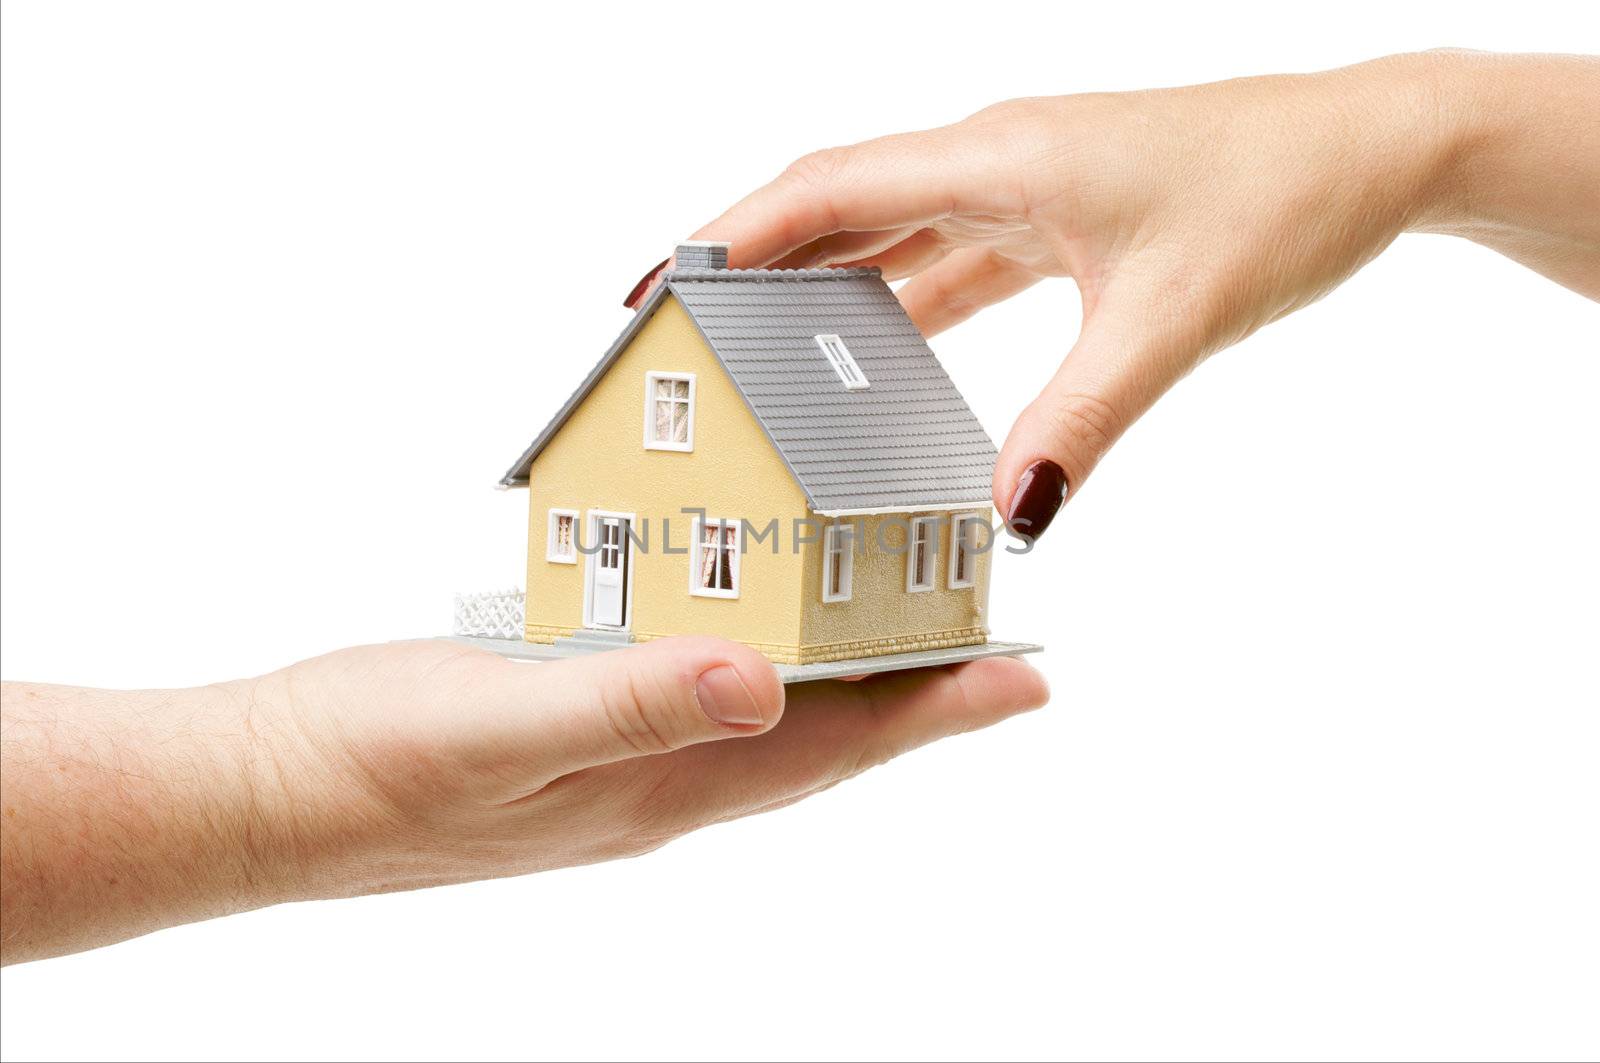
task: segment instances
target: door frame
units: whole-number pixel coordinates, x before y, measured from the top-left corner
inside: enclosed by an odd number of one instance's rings
[[[598,549],[588,552],[579,551],[584,563],[582,620],[585,628],[609,631],[631,632],[633,617],[633,591],[635,580],[636,552],[634,539],[631,533],[637,518],[634,513],[589,508],[585,513],[586,545],[592,548],[599,542],[599,521],[603,518],[627,520],[627,527],[623,529],[623,544],[627,552],[624,568],[624,586],[623,590],[625,623],[620,626],[594,623],[593,615],[594,578],[597,568]]]

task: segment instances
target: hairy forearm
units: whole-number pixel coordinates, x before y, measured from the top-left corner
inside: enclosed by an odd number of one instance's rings
[[[1436,201],[1418,218],[1417,230],[1459,235],[1492,248],[1589,297],[1600,299],[1600,57],[1565,55],[1502,55],[1467,52],[1439,52],[1413,58],[1429,65],[1437,84],[1440,113],[1453,145],[1453,165]]]
[[[269,785],[249,732],[249,683],[176,691],[109,691],[9,682],[3,688],[0,861],[0,960],[10,963],[62,954],[117,941],[167,926],[268,904],[278,892],[258,855],[276,814],[262,796]]]
[[[64,954],[181,923],[285,901],[404,889],[548,870],[645,853],[690,830],[793,802],[927,741],[985,726],[1045,701],[1043,680],[1019,661],[1000,659],[786,691],[769,662],[751,648],[706,637],[662,639],[626,651],[532,667],[442,639],[339,650],[256,679],[185,691],[115,692],[23,684],[3,684],[3,838],[3,959],[8,963]],[[784,733],[767,735],[788,702],[799,708]]]

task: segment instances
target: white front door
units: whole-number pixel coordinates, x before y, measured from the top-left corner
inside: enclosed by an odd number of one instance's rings
[[[593,531],[596,550],[591,559],[591,624],[598,626],[620,628],[627,627],[628,582],[629,578],[628,519],[624,517],[596,516]]]

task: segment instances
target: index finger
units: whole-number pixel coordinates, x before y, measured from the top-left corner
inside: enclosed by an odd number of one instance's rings
[[[771,182],[752,193],[695,233],[694,238],[730,242],[730,265],[739,268],[762,268],[808,243],[833,234],[925,225],[963,211],[995,212],[1002,204],[1008,182],[1001,154],[1002,142],[980,128],[962,124],[888,136],[849,146],[826,149],[802,157]]]

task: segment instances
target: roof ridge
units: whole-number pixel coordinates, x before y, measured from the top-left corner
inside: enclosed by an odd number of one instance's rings
[[[863,267],[799,269],[716,269],[697,267],[685,268],[673,268],[664,274],[663,281],[684,280],[705,281],[805,281],[847,279],[855,279],[881,276],[881,269],[877,267]]]

